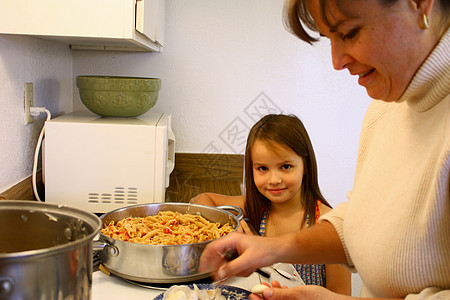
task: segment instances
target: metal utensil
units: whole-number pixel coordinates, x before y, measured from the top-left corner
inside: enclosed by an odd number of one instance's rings
[[[238,257],[239,256],[236,250],[234,249],[230,250],[228,250],[224,253],[218,253],[221,257],[225,259],[225,261],[230,261]],[[231,277],[226,277],[224,278],[223,278],[213,282],[212,285],[217,287],[218,289],[222,284],[224,282]]]
[[[211,285],[217,287],[215,288],[220,288],[220,287],[224,282],[230,278],[231,277],[225,277],[225,278],[212,282]]]
[[[301,282],[304,284],[303,281],[295,268],[292,264],[284,263],[277,263],[272,266],[278,273],[287,278],[293,280]]]
[[[260,268],[258,271],[263,273],[268,279],[269,283],[275,280],[279,282],[282,286],[293,287],[301,285],[304,285],[304,283],[292,265],[293,270],[287,267],[284,268],[283,265],[280,269],[278,265],[275,269],[275,267],[276,264],[271,266],[267,267]],[[290,264],[285,264],[288,265]],[[295,276],[294,274],[295,271]]]

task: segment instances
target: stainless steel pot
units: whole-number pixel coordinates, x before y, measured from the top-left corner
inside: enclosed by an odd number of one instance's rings
[[[97,216],[80,210],[61,205],[53,205],[40,202],[28,201],[2,200],[0,206],[0,299],[90,299],[92,276],[92,240],[101,228],[101,221]]]
[[[201,254],[206,246],[210,241],[192,244],[180,245],[152,245],[140,244],[117,240],[104,235],[100,233],[100,241],[94,241],[94,248],[101,250],[100,257],[101,263],[112,273],[120,277],[131,280],[150,283],[169,283],[186,282],[209,277],[209,273],[199,273],[198,267]],[[202,205],[183,203],[154,203],[150,204],[136,205],[118,209],[108,213],[100,217],[105,228],[112,220],[116,222],[128,217],[143,217],[156,214],[160,211],[172,211],[181,213],[200,214],[210,222],[229,223],[236,230],[239,226],[239,221],[242,217],[242,211],[239,207],[233,206],[210,207]],[[233,210],[237,215],[228,211]]]

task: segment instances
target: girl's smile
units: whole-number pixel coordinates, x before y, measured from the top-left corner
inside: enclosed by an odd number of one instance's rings
[[[286,189],[282,188],[284,189],[268,189],[268,192],[275,196],[278,195],[282,194]]]

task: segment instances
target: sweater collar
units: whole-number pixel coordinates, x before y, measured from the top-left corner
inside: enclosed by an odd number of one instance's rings
[[[430,54],[413,78],[405,92],[397,102],[399,103],[404,101],[413,109],[419,112],[423,112],[432,108],[436,105],[443,99],[450,94],[450,30],[447,30],[442,37],[439,42]]]

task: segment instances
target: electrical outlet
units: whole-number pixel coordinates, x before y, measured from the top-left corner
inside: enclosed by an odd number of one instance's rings
[[[33,122],[34,120],[33,116],[31,116],[30,112],[30,108],[34,106],[33,93],[33,83],[25,83],[24,94],[24,103],[25,121],[25,125],[26,125]]]

